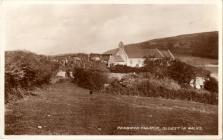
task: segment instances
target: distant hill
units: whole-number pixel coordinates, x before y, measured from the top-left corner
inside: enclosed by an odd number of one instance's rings
[[[182,55],[193,56],[209,58],[216,59],[218,58],[218,34],[217,30],[212,32],[208,32],[198,33],[188,34],[171,37],[155,39],[138,43],[130,44],[126,45],[129,47],[136,47],[136,46],[142,49],[154,48],[163,49],[170,49],[173,54],[176,55]],[[116,49],[106,51],[105,53],[112,53],[116,51],[117,51],[117,47]]]

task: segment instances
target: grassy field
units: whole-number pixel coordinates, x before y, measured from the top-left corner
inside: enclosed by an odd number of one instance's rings
[[[47,135],[129,135],[180,135],[216,135],[218,126],[217,107],[216,105],[209,105],[187,101],[171,100],[156,98],[114,95],[95,93],[90,95],[88,90],[79,87],[67,81],[63,82],[57,83],[44,90],[36,90],[33,94],[37,96],[30,96],[20,100],[13,104],[6,105],[5,120],[5,135],[38,135],[42,134]]]

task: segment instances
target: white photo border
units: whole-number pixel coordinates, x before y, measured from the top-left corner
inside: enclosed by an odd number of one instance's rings
[[[222,37],[222,0],[28,0],[30,1],[24,0],[2,0],[0,3],[0,94],[0,104],[1,102],[0,111],[0,138],[7,139],[34,139],[39,140],[44,139],[55,140],[68,139],[66,140],[75,139],[92,139],[90,140],[107,139],[109,140],[114,139],[139,139],[143,140],[152,139],[156,139],[160,140],[165,139],[186,139],[184,140],[192,139],[200,139],[204,140],[217,139],[222,139],[222,99],[223,101],[222,94]],[[5,120],[4,116],[5,112],[4,96],[4,70],[5,58],[4,60],[5,52],[5,46],[6,48],[4,30],[5,23],[4,19],[5,13],[4,8],[11,4],[214,4],[218,5],[218,13],[219,21],[218,26],[219,24],[218,34],[219,34],[218,38],[219,42],[219,51],[218,64],[219,90],[218,119],[218,135],[178,135],[174,136],[170,135],[147,135],[149,136],[141,135],[110,135],[70,135],[54,135],[56,136],[50,135],[17,135],[9,136],[4,134],[4,130],[5,126],[4,124]]]

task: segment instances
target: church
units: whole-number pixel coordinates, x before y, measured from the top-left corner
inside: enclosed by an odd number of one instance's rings
[[[157,48],[153,49],[147,48],[149,49],[142,48],[134,44],[126,45],[124,45],[122,41],[121,43],[120,41],[118,49],[116,49],[109,53],[110,55],[110,57],[108,61],[108,65],[109,67],[112,65],[126,65],[130,67],[142,67],[144,66],[144,62],[146,58],[147,57],[148,57],[154,60],[166,58],[175,59],[174,55],[169,51],[171,50],[161,50]]]

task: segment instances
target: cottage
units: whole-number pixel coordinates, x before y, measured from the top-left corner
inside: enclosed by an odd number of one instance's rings
[[[190,81],[189,83],[192,88],[199,89],[204,89],[205,82],[209,80],[210,80],[210,72],[207,70],[200,68],[195,67],[193,70],[194,72],[194,76]]]
[[[206,79],[203,77],[196,77],[190,81],[190,86],[197,89],[203,89],[204,87],[204,86]]]
[[[124,43],[122,42],[119,43],[119,48],[115,50],[111,53],[110,59],[108,61],[108,66],[115,65],[126,65],[132,67],[143,67],[144,65],[144,60],[148,57],[152,59],[157,59],[168,58],[175,59],[175,58],[171,52],[169,51],[171,50],[160,50],[156,48],[157,49],[145,49],[138,46],[134,44],[126,45],[122,44]]]

